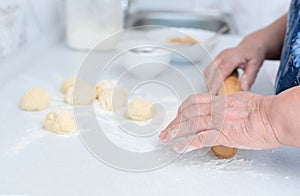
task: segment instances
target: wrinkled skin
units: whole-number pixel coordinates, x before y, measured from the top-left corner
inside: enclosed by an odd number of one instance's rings
[[[257,149],[274,148],[280,146],[277,136],[269,122],[267,112],[273,100],[274,96],[262,96],[246,92],[241,92],[223,97],[212,96],[205,94],[193,95],[183,102],[179,109],[176,117],[161,133],[159,137],[161,142],[168,143],[180,137],[189,137],[185,141],[176,143],[174,147],[175,151],[181,153],[205,147],[209,147],[217,145],[222,145],[232,147],[251,149]]]
[[[210,64],[206,69],[204,73],[206,80],[208,86],[211,94],[216,95],[223,82],[236,68],[240,68],[244,70],[244,74],[241,78],[241,86],[243,90],[250,90],[250,88],[254,82],[258,72],[265,58],[264,50],[260,48],[256,45],[247,44],[241,44],[234,48],[227,49],[222,52],[216,57],[215,61]]]
[[[210,65],[206,68],[205,73],[205,78],[206,76],[208,86],[212,95],[216,95],[224,80],[231,74],[233,70],[237,68],[241,68],[244,70],[244,74],[241,78],[241,85],[243,90],[249,90],[251,86],[254,82],[257,74],[262,64],[265,59],[274,60],[279,60],[283,44],[285,32],[287,17],[287,13],[281,17],[268,26],[250,34],[244,38],[242,42],[237,46],[233,48],[227,49],[220,53]]]
[[[252,149],[260,149],[275,148],[281,145],[295,146],[300,147],[300,123],[299,119],[300,113],[300,104],[299,100],[300,92],[300,86],[293,87],[275,96],[262,96],[246,92],[241,92],[223,97],[209,96],[216,95],[223,82],[232,72],[235,68],[242,68],[245,74],[240,78],[242,89],[248,91],[254,82],[257,74],[262,64],[265,59],[274,60],[279,60],[284,40],[287,21],[287,13],[277,20],[268,26],[246,36],[238,46],[224,51],[216,57],[213,63],[210,64],[205,71],[205,75],[210,92],[210,95],[193,95],[182,104],[178,111],[177,117],[162,131],[159,137],[162,143],[168,143],[178,138],[187,138],[185,141],[175,144],[174,149],[178,152],[190,151],[196,149],[217,145],[222,145],[232,147]]]

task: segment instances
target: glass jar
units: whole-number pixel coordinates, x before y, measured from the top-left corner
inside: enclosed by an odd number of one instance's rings
[[[114,33],[122,30],[123,26],[123,12],[122,7],[121,0],[66,0],[66,39],[68,46],[74,49],[87,50],[91,49]],[[115,44],[111,41],[103,47],[100,48],[109,50],[115,48]]]

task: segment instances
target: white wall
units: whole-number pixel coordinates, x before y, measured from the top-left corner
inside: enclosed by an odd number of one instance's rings
[[[269,24],[276,19],[288,11],[289,3],[290,5],[290,0],[209,0],[210,4],[206,6],[215,9],[221,10],[227,12],[232,13],[236,20],[240,34],[245,35],[250,33]],[[195,4],[195,10],[205,6],[202,6],[203,1],[199,0],[194,0]]]
[[[63,7],[64,0],[0,0],[0,59],[12,53],[22,46],[32,42],[42,36],[46,36],[52,33],[61,33],[64,20]],[[217,0],[164,0],[160,1],[146,0],[132,0],[135,7],[146,9],[160,9],[196,11],[207,8],[220,10],[232,13],[236,19],[237,24],[241,34],[244,35],[266,25],[287,11],[290,0]]]
[[[12,53],[21,47],[43,36],[61,31],[62,23],[63,21],[62,16],[63,0],[1,0],[0,3],[0,59]]]
[[[277,18],[287,12],[291,0],[183,0],[165,0],[161,1],[145,0],[133,0],[133,4],[135,4],[135,7],[143,9],[151,9],[174,10],[198,11],[206,8],[215,9],[231,13],[236,19],[237,24],[240,31],[240,34],[245,35],[270,23]]]

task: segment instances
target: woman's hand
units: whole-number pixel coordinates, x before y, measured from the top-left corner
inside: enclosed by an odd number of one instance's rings
[[[241,92],[223,97],[212,97],[206,94],[193,95],[184,102],[182,104],[175,119],[160,133],[160,142],[167,143],[181,137],[189,137],[186,140],[175,144],[174,149],[180,153],[196,149],[218,145],[222,145],[232,147],[252,149],[273,148],[280,146],[280,145],[277,135],[269,121],[268,113],[271,103],[275,96],[262,96],[246,92]]]
[[[206,69],[204,73],[211,94],[216,95],[224,80],[226,78],[232,73],[235,68],[241,68],[245,71],[241,79],[241,85],[243,90],[249,90],[251,86],[254,82],[258,72],[262,64],[265,59],[265,52],[264,48],[254,42],[250,41],[249,39],[245,39],[239,46],[225,50],[219,54],[216,58]]]
[[[219,54],[214,61],[209,65],[205,71],[205,75],[210,92],[212,95],[216,95],[224,80],[226,78],[231,74],[233,70],[239,67],[244,70],[244,74],[241,79],[242,85],[242,90],[249,90],[251,86],[254,82],[257,74],[262,64],[265,59],[278,60],[280,56],[283,44],[287,19],[287,13],[268,26],[253,33],[247,36],[238,46],[234,48],[228,49]]]

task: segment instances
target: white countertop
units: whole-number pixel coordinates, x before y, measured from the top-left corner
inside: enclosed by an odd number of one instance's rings
[[[219,160],[210,154],[201,157],[197,151],[184,155],[165,167],[149,172],[134,173],[113,169],[99,161],[84,147],[77,134],[67,137],[56,135],[46,131],[41,128],[44,117],[47,111],[28,113],[21,111],[18,106],[19,100],[26,90],[37,85],[47,88],[50,94],[58,99],[62,98],[58,90],[63,79],[76,73],[86,53],[69,50],[62,44],[58,44],[28,60],[20,62],[19,67],[20,72],[13,71],[14,75],[2,81],[0,88],[1,93],[0,100],[1,113],[0,118],[0,194],[49,195],[157,195],[281,195],[300,195],[300,149],[288,147],[283,147],[271,150],[254,151],[240,150],[235,158],[228,160]],[[252,91],[266,95],[273,93],[271,77],[274,77],[278,63],[268,62],[261,72]],[[240,37],[222,37],[219,44],[214,52],[216,54],[224,48],[233,46],[238,43]],[[177,65],[183,72],[189,72],[189,66]],[[6,73],[1,72],[0,76],[5,77]],[[59,106],[56,101],[54,108]]]

